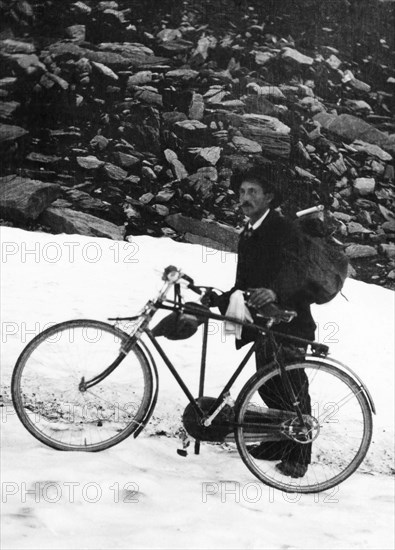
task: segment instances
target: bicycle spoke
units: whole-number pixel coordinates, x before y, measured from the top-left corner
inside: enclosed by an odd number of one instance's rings
[[[17,411],[23,423],[38,439],[53,447],[68,450],[97,450],[116,444],[142,425],[152,397],[152,376],[149,364],[141,352],[132,350],[112,373],[88,391],[83,392],[78,389],[82,378],[89,380],[103,372],[119,355],[120,343],[128,337],[107,324],[93,321],[73,321],[53,327],[32,341],[18,361],[13,382],[13,393]]]
[[[288,378],[292,382],[294,394],[301,405],[305,425],[298,428],[299,422],[295,414],[295,418],[285,422],[291,431],[285,432],[290,442],[273,442],[272,446],[268,445],[264,428],[255,441],[259,446],[253,451],[248,449],[248,421],[245,427],[243,423],[249,410],[257,410],[255,404],[265,399],[267,390],[260,396],[261,389],[269,384],[271,402],[286,403],[283,385],[276,369],[260,377],[244,390],[245,394],[240,400],[238,419],[240,426],[236,431],[236,439],[241,456],[249,469],[260,479],[268,484],[286,491],[290,491],[313,492],[327,489],[336,485],[348,477],[358,466],[365,456],[370,442],[372,426],[370,408],[362,390],[350,377],[336,368],[322,362],[303,361],[289,366],[286,370]],[[273,459],[276,463],[283,462],[286,471],[298,473],[301,477],[293,478],[280,472],[273,463]],[[309,399],[306,401],[307,387]]]

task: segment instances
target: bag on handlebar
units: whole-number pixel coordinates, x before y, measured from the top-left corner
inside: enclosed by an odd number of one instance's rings
[[[155,337],[164,336],[171,340],[178,340],[187,339],[194,335],[197,331],[199,326],[204,322],[205,316],[199,316],[199,311],[209,312],[210,309],[201,304],[193,302],[185,302],[185,307],[196,311],[196,315],[190,312],[186,313],[183,311],[175,311],[165,317],[153,328],[152,332]]]

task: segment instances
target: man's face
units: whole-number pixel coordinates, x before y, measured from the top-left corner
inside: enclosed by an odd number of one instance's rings
[[[256,182],[247,180],[242,182],[239,192],[239,203],[245,215],[247,215],[250,219],[250,223],[255,223],[265,212],[269,208],[270,204],[274,197],[273,193],[265,192],[260,184]]]

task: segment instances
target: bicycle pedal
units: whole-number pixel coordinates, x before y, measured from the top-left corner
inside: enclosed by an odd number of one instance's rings
[[[187,457],[188,454],[186,450],[184,449],[177,449],[177,454],[184,457]]]

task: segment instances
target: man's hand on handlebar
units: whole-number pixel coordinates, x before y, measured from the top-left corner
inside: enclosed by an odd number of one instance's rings
[[[276,301],[277,299],[275,292],[270,289],[264,288],[256,288],[252,289],[248,289],[247,300],[247,304],[256,309],[259,309],[268,304]]]
[[[214,307],[218,307],[220,296],[219,294],[215,292],[211,289],[207,289],[202,298],[201,299],[201,303],[205,306],[210,308]]]

